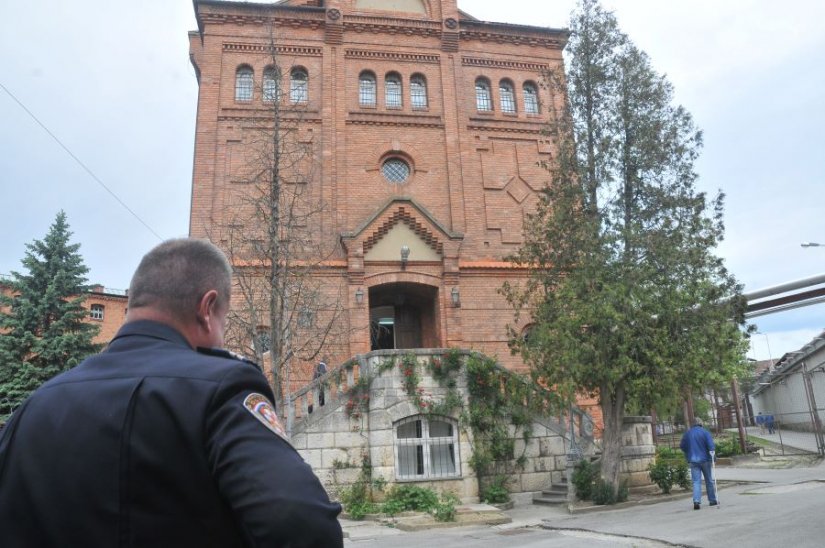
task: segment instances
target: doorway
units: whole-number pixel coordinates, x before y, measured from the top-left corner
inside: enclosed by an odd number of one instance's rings
[[[431,348],[439,347],[437,316],[438,289],[432,286],[410,283],[391,283],[369,288],[371,350],[394,349]]]

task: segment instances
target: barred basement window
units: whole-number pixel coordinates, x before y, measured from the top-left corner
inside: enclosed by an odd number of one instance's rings
[[[104,313],[105,309],[104,305],[96,304],[92,304],[90,311],[90,318],[94,320],[104,320]]]
[[[458,443],[457,426],[454,420],[445,417],[412,416],[401,420],[395,426],[395,458],[397,479],[431,479],[460,477],[460,468],[458,454]]]
[[[252,100],[253,94],[253,89],[254,73],[251,67],[243,65],[236,70],[235,93],[235,100],[241,102],[248,102]]]

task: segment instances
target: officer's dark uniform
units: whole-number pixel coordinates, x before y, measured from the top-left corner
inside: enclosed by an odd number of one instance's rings
[[[342,533],[337,518],[341,506],[331,502],[316,476],[290,445],[272,431],[243,404],[254,393],[271,400],[273,395],[263,375],[254,366],[230,359],[196,353],[176,330],[159,323],[139,320],[125,325],[105,351],[43,385],[16,411],[0,437],[0,546],[6,548],[44,546],[291,546],[342,547]]]

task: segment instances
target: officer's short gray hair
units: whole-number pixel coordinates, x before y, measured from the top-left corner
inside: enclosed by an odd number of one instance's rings
[[[207,240],[190,238],[180,238],[165,241],[154,248],[143,257],[130,283],[128,301],[128,309],[150,306],[158,307],[175,317],[185,320],[191,318],[204,294],[213,289],[218,291],[218,304],[223,307],[228,305],[231,293],[232,268],[224,253],[216,246]]]

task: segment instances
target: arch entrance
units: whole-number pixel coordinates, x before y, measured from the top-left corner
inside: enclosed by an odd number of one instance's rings
[[[432,286],[406,282],[400,282],[373,286],[369,290],[370,328],[370,350],[429,348],[440,348],[438,321],[438,289]]]

